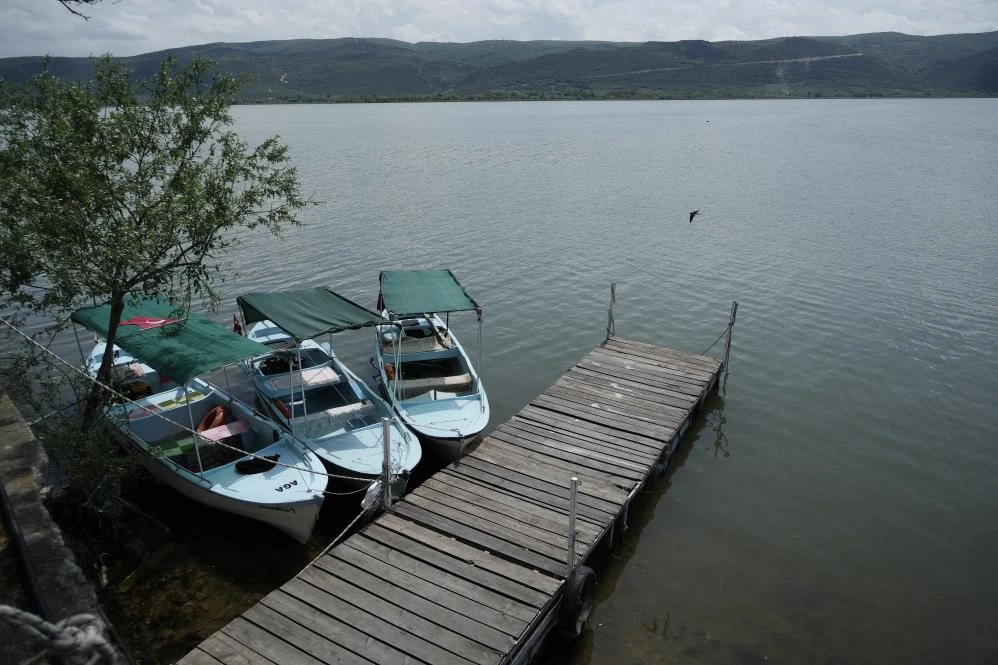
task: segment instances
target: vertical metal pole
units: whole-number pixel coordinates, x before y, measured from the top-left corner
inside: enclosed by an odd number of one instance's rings
[[[577,530],[576,532],[577,490],[579,482],[578,477],[571,477],[571,484],[570,501],[567,558],[568,576],[574,571],[576,564],[576,550]]]
[[[392,503],[391,474],[390,438],[391,428],[391,420],[385,416],[382,421],[383,455],[382,475],[383,509],[387,512],[390,508]]]
[[[738,301],[733,301],[731,309],[727,333],[723,363],[724,371],[722,381],[722,387],[726,387],[726,381],[728,374],[728,368],[731,340],[733,325],[735,324],[738,305]]]
[[[199,475],[203,480],[203,473],[204,471],[199,448],[199,439],[193,419],[193,414],[191,408],[188,390],[189,383],[184,383],[182,387],[188,412],[191,430],[194,434],[193,437],[194,445],[199,471]]]
[[[608,320],[606,334],[606,340],[608,340],[615,335],[615,322],[614,318],[615,292],[616,282],[611,282],[611,290],[610,303],[608,311]]]

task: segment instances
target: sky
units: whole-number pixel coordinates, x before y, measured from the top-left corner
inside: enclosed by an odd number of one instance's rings
[[[749,40],[786,36],[841,35],[887,31],[921,35],[998,31],[998,0],[106,0],[94,6],[79,5],[89,21],[70,14],[57,0],[0,0],[0,56],[86,56],[107,53],[125,56],[196,44],[303,38],[384,37],[410,42],[429,41],[465,42],[490,39],[539,40],[673,41],[682,39]]]

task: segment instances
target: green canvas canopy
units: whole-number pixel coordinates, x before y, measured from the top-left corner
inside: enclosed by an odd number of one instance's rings
[[[375,325],[383,320],[381,316],[324,287],[267,293],[250,293],[236,298],[247,325],[268,319],[297,340],[309,339],[323,334]]]
[[[479,305],[468,295],[449,269],[439,270],[386,271],[380,272],[381,303],[391,312],[398,315],[426,313],[442,313],[477,309]]]
[[[184,319],[177,320],[177,310],[164,298],[153,297],[131,302],[127,299],[114,343],[134,357],[181,383],[206,372],[247,358],[268,353],[270,349],[264,345],[244,338],[197,312],[187,312]],[[110,304],[78,309],[71,316],[72,320],[106,339],[110,314]]]

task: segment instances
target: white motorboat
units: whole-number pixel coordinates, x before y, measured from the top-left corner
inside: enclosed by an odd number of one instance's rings
[[[308,539],[322,505],[328,478],[316,455],[248,407],[196,376],[211,370],[265,352],[268,348],[236,335],[201,315],[189,312],[183,320],[172,319],[172,307],[162,299],[150,298],[126,305],[116,340],[115,369],[124,368],[125,386],[142,386],[106,408],[107,420],[122,433],[125,444],[140,452],[139,461],[156,478],[185,495],[208,506],[261,521],[284,531],[303,544]],[[105,305],[77,310],[72,320],[105,337],[111,308]],[[87,367],[95,375],[107,345],[100,341],[89,356]],[[129,319],[158,317],[162,324],[134,328]],[[153,389],[152,376],[168,376],[175,387],[167,389],[168,381],[159,381]]]
[[[237,297],[249,338],[266,341],[274,350],[243,364],[255,384],[260,401],[274,420],[311,449],[326,463],[331,472],[356,485],[367,484],[381,476],[385,459],[384,443],[384,421],[389,420],[388,456],[393,477],[393,493],[400,496],[412,470],[420,460],[422,451],[419,439],[394,417],[390,406],[336,356],[330,343],[319,343],[313,338],[350,329],[376,325],[380,316],[323,287],[274,293],[252,293]]]
[[[384,321],[377,326],[374,359],[379,384],[403,422],[420,436],[426,446],[447,460],[462,456],[469,446],[479,441],[488,425],[490,414],[488,399],[477,367],[471,361],[449,325],[450,312],[476,311],[481,333],[482,310],[470,297],[449,270],[414,270],[410,271],[381,271],[379,304],[384,307]]]

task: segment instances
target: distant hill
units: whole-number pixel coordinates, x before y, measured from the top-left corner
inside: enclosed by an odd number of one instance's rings
[[[378,101],[452,99],[560,99],[808,97],[998,95],[998,32],[920,37],[893,32],[833,37],[790,37],[766,40],[717,42],[695,41],[631,43],[584,41],[485,41],[468,43],[406,42],[376,38],[216,43],[146,54],[122,59],[137,75],[148,76],[168,52],[183,62],[198,54],[214,60],[219,71],[250,77],[237,102]],[[79,79],[89,77],[93,66],[88,58],[57,58],[50,60],[49,69],[60,77]],[[40,70],[40,58],[0,58],[0,77],[13,81]]]

